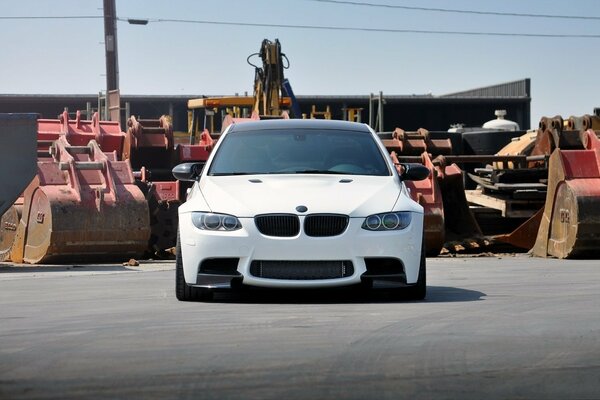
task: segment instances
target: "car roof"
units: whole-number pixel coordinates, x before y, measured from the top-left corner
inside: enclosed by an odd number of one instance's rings
[[[236,123],[231,126],[230,132],[249,132],[253,131],[277,129],[306,129],[329,130],[343,130],[369,133],[367,125],[360,123],[346,121],[315,119],[278,119],[276,120],[269,120],[245,122],[241,123]]]

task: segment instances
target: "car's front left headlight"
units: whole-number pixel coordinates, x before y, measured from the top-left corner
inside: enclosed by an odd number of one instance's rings
[[[411,223],[411,212],[391,212],[387,213],[374,214],[367,217],[362,225],[363,229],[371,231],[387,231],[404,229]]]
[[[241,229],[241,224],[238,218],[231,215],[214,213],[202,212],[192,212],[192,222],[198,229],[214,231],[232,231]]]

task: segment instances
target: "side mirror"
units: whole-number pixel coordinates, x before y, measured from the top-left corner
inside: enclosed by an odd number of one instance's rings
[[[428,178],[432,172],[428,168],[421,164],[409,163],[405,163],[407,164],[402,164],[404,171],[400,177],[404,180],[419,181]]]
[[[184,163],[176,165],[172,170],[172,174],[177,180],[184,181],[195,181],[200,175],[205,164],[198,162],[193,163]]]

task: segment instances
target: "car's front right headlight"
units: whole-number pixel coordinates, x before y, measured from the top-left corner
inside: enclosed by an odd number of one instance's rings
[[[226,214],[211,213],[205,212],[192,212],[192,223],[199,229],[213,231],[234,231],[242,228],[242,226],[238,218],[234,216]]]
[[[410,225],[412,213],[410,212],[390,212],[386,213],[374,214],[367,217],[362,225],[362,229],[373,231],[387,231],[404,229]]]

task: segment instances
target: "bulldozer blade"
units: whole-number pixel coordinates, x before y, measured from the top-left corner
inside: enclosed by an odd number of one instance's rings
[[[2,188],[0,198],[0,217],[8,210],[35,176],[37,169],[36,163],[37,157],[37,114],[0,114],[0,155],[4,166],[0,170],[0,187]]]
[[[600,141],[593,130],[582,132],[582,141],[585,145],[586,150],[566,150],[556,149],[550,157],[549,164],[548,191],[537,239],[533,248],[533,254],[540,257],[545,257],[549,255],[559,258],[570,258],[590,256],[597,257],[600,253],[600,217],[597,212],[600,207]]]

